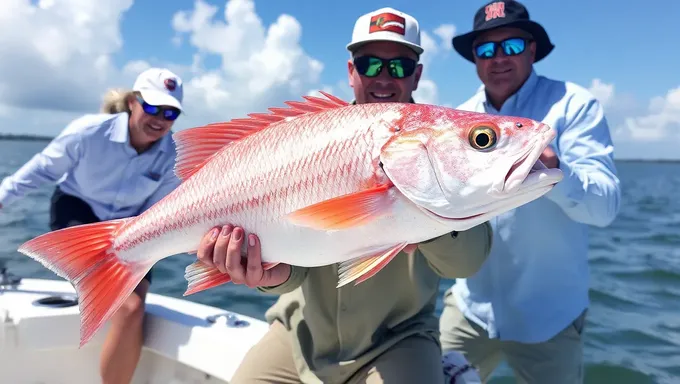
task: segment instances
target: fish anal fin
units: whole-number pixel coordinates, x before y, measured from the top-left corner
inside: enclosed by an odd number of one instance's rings
[[[377,254],[358,258],[340,263],[338,271],[339,278],[337,288],[339,288],[354,281],[356,286],[375,275],[381,270],[401,251],[409,244],[404,242]]]
[[[182,181],[186,180],[199,170],[218,152],[224,147],[234,142],[242,139],[266,128],[272,124],[288,118],[346,106],[350,104],[327,93],[320,91],[326,98],[310,96],[304,96],[305,101],[289,101],[285,103],[290,108],[269,108],[270,113],[250,113],[248,118],[233,119],[226,122],[214,123],[203,126],[182,130],[172,135],[176,145],[177,156],[175,167],[175,174]]]
[[[288,220],[297,225],[319,229],[332,230],[345,229],[365,224],[390,211],[392,200],[389,193],[392,184],[383,184],[358,192],[341,196],[324,201],[296,210],[287,216]]]

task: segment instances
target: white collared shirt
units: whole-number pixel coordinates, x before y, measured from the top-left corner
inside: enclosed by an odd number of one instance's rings
[[[129,143],[128,114],[124,112],[117,114],[89,114],[73,121],[41,151],[12,175],[5,178],[0,185],[0,203],[4,208],[27,193],[46,183],[56,183],[64,193],[83,199],[91,206],[96,216],[103,220],[133,216],[142,212],[176,188],[181,181],[173,174],[176,154],[174,142],[169,133],[140,155]]]

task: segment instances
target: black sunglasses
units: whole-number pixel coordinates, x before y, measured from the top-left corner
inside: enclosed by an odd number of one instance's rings
[[[526,49],[527,44],[534,40],[520,37],[512,37],[499,42],[492,41],[479,43],[480,44],[475,45],[474,50],[476,57],[482,59],[489,59],[495,57],[499,46],[502,48],[503,52],[506,56],[514,56],[523,53]]]
[[[149,104],[142,99],[141,96],[137,95],[137,100],[141,105],[145,113],[154,116],[162,115],[163,118],[170,121],[173,121],[177,119],[181,113],[181,111],[175,107],[157,106]]]
[[[406,57],[400,57],[389,59],[385,59],[373,56],[361,56],[353,59],[354,66],[360,75],[368,77],[376,77],[382,72],[383,68],[387,68],[389,74],[392,78],[401,79],[411,76],[415,71],[417,65],[417,61]]]

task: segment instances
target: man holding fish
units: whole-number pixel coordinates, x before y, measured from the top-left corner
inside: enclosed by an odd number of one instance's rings
[[[484,87],[458,108],[464,110],[524,117],[540,120],[554,128],[558,135],[540,157],[546,167],[563,170],[564,180],[542,198],[492,218],[494,238],[491,254],[478,273],[465,279],[459,279],[445,295],[445,306],[441,319],[441,342],[444,350],[462,351],[470,362],[478,368],[485,381],[504,357],[521,383],[579,383],[583,381],[582,354],[582,335],[588,303],[588,225],[604,227],[610,224],[618,213],[621,193],[613,158],[613,145],[601,105],[587,90],[573,83],[553,80],[536,74],[532,65],[548,55],[554,47],[543,27],[530,19],[527,9],[518,1],[493,1],[481,7],[474,16],[474,31],[453,38],[453,48],[467,60],[474,63]]]
[[[180,131],[173,136],[177,152],[175,173],[181,182],[177,188],[138,216],[72,227],[44,234],[23,244],[18,250],[41,263],[76,286],[81,314],[81,345],[85,345],[121,305],[156,261],[181,253],[197,252],[198,260],[186,268],[187,295],[232,281],[282,296],[266,314],[272,328],[248,354],[231,382],[346,382],[435,383],[445,380],[434,311],[440,277],[455,278],[475,274],[488,255],[492,236],[489,218],[529,202],[548,192],[564,177],[559,169],[547,169],[537,160],[556,134],[549,126],[531,119],[490,115],[410,102],[422,72],[419,26],[414,17],[387,7],[361,16],[355,24],[347,69],[357,102],[348,103],[324,92],[322,97],[304,96],[305,101],[288,101],[289,108],[270,108],[271,113],[250,113],[248,117]]]
[[[266,318],[272,324],[270,330],[259,343],[251,349],[232,379],[233,383],[265,382],[270,383],[351,383],[358,382],[381,383],[441,383],[444,379],[434,310],[440,276],[448,278],[464,277],[473,274],[485,259],[491,243],[488,222],[467,230],[448,233],[400,253],[383,269],[361,285],[336,288],[339,266],[335,264],[313,268],[299,267],[281,263],[270,269],[262,269],[260,245],[257,235],[231,225],[215,229],[206,235],[198,249],[198,258],[204,263],[230,275],[232,282],[258,288],[262,291],[281,295],[277,303],[267,311]],[[422,51],[417,21],[411,16],[390,8],[383,8],[360,17],[356,23],[352,41],[347,47],[353,56],[348,62],[349,79],[358,104],[392,102],[413,102],[411,95],[417,87],[422,70],[418,60]],[[479,139],[495,140],[492,133],[480,129]],[[247,242],[247,261],[242,261],[241,250]],[[476,375],[473,370],[464,375]],[[467,148],[459,148],[464,154]]]

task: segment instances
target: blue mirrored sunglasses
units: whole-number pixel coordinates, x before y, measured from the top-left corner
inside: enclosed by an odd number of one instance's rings
[[[509,38],[500,42],[485,42],[478,44],[474,47],[474,51],[477,57],[481,59],[489,59],[496,56],[497,48],[500,46],[506,56],[511,56],[518,55],[524,52],[527,45],[531,40],[529,39],[516,37],[512,38]]]
[[[145,113],[153,116],[157,116],[161,115],[164,119],[168,120],[173,121],[177,119],[181,113],[181,111],[175,107],[157,106],[146,103],[138,94],[137,99],[141,105]]]

